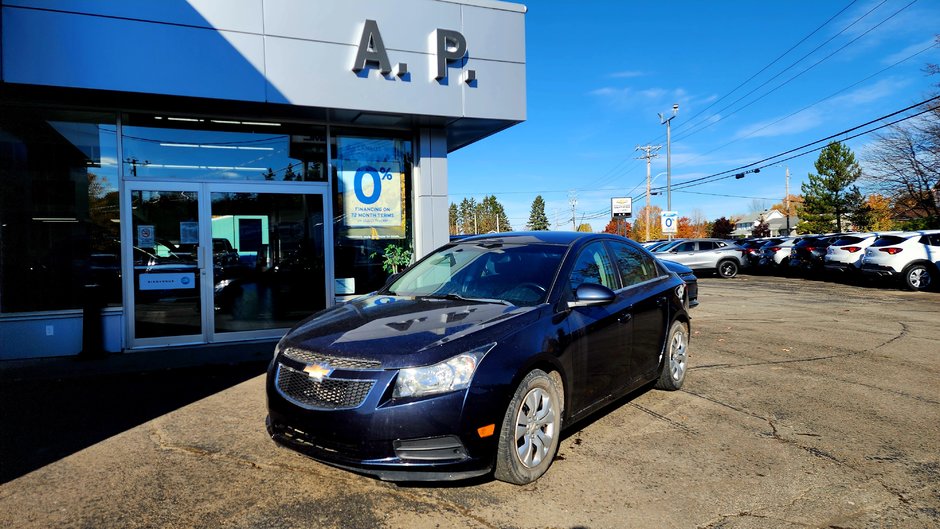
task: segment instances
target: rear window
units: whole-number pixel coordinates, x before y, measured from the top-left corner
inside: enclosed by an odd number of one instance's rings
[[[862,237],[852,236],[843,236],[845,237],[838,238],[831,243],[834,246],[838,246],[858,244],[867,238]]]
[[[881,247],[892,246],[897,245],[903,243],[906,239],[905,237],[893,236],[887,236],[879,236],[877,240],[871,245],[874,247]]]

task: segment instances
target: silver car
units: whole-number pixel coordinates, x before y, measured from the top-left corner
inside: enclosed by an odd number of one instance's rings
[[[660,259],[680,263],[694,270],[705,270],[716,271],[719,276],[726,278],[734,277],[740,269],[747,266],[746,253],[745,249],[739,246],[735,242],[721,239],[688,239],[655,254]]]

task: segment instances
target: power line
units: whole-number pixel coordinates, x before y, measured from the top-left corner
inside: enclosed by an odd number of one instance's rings
[[[774,164],[800,157],[825,147],[823,146],[786,158],[780,158],[796,152],[850,133],[876,123],[930,103],[940,99],[940,95],[938,95],[907,107],[856,126],[772,156],[732,169],[697,178],[672,186],[673,190],[681,189],[732,177],[743,170],[747,173],[758,172],[759,170]],[[930,107],[909,116],[884,124],[872,129],[850,136],[845,137],[843,141],[855,138],[933,111],[940,107]],[[661,186],[654,189],[658,191],[665,189],[665,187]]]

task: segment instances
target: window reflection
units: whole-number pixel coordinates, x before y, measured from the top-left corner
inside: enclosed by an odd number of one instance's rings
[[[5,107],[0,107],[0,312],[25,312],[81,308],[85,301],[119,306],[121,300],[118,181],[116,159],[116,119],[108,113],[72,112]]]
[[[154,178],[247,181],[326,181],[326,132],[324,127],[300,126],[273,123],[150,115],[129,115],[125,120],[123,141],[125,173],[129,178]]]

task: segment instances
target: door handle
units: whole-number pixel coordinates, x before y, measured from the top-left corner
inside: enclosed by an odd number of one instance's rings
[[[626,312],[627,313],[622,313],[618,318],[618,322],[621,323],[628,323],[632,320],[633,316],[632,313]]]
[[[658,297],[656,301],[656,305],[657,307],[661,307],[665,305],[666,299],[665,297]]]

